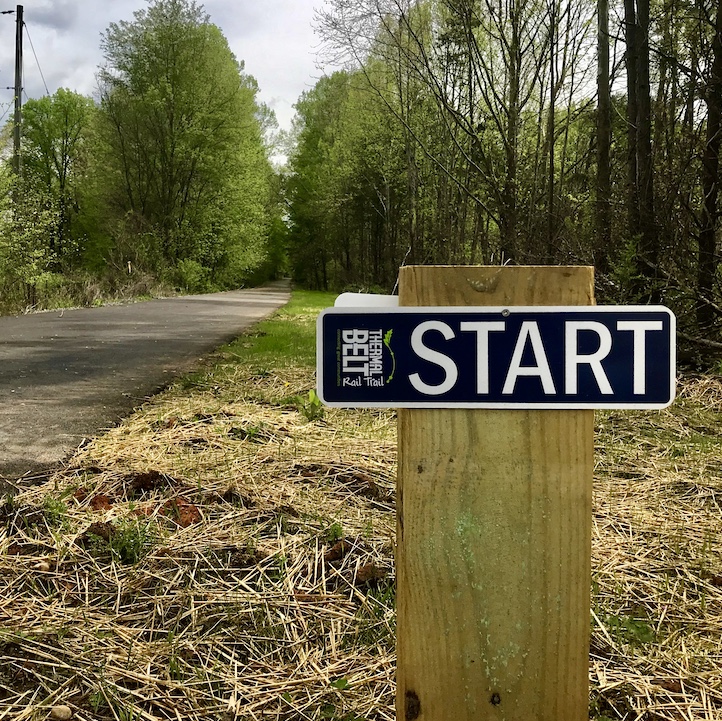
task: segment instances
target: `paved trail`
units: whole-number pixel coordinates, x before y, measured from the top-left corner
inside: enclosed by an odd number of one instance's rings
[[[289,284],[277,281],[262,288],[150,301],[120,306],[47,312],[17,317],[0,317],[0,493],[5,479],[14,479],[42,471],[62,461],[83,439],[119,421],[129,411],[213,349],[239,335],[244,330],[285,303],[289,297]]]

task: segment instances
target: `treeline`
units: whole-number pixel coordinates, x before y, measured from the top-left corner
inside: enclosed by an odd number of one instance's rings
[[[131,21],[111,24],[101,39],[105,61],[98,74],[99,101],[62,89],[50,97],[28,101],[23,107],[21,173],[13,173],[9,157],[0,170],[0,310],[43,304],[49,296],[65,293],[82,302],[129,285],[136,294],[158,282],[192,291],[229,288],[275,273],[281,261],[284,238],[280,181],[270,163],[267,136],[276,120],[257,100],[257,83],[235,58],[221,32],[193,0],[154,0]],[[12,125],[6,125],[3,145],[9,149]]]
[[[629,0],[616,4],[566,0],[357,0],[329,0],[318,21],[328,52],[354,69],[321,79],[297,104],[296,145],[289,164],[290,248],[294,277],[316,287],[393,287],[400,263],[592,264],[596,266],[600,302],[666,302],[678,313],[684,333],[713,340],[721,313],[718,194],[722,96],[722,12],[718,3],[694,0]]]

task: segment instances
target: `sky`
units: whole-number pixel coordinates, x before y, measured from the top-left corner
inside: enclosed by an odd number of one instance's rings
[[[289,130],[294,113],[293,106],[303,91],[311,88],[323,73],[317,66],[318,39],[313,30],[314,7],[320,8],[324,0],[207,0],[202,3],[212,22],[220,27],[237,59],[245,61],[245,71],[257,79],[260,90],[258,99],[274,110],[281,128]],[[96,96],[96,72],[103,59],[100,49],[101,35],[111,22],[132,21],[134,12],[148,6],[146,0],[26,0],[23,4],[26,30],[24,37],[24,99],[43,97],[47,89],[52,95],[60,86],[87,95]],[[15,40],[15,13],[0,16],[0,116],[9,111],[3,121],[12,114]],[[0,10],[15,10],[18,0],[0,0]]]

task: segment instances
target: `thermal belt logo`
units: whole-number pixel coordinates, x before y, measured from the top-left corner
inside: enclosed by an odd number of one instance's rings
[[[381,329],[345,329],[340,332],[339,358],[340,362],[339,385],[352,387],[369,386],[380,387],[391,381],[393,377],[393,369],[388,377],[384,377],[384,347],[387,348],[393,362],[393,352],[390,345],[392,331],[385,332]]]

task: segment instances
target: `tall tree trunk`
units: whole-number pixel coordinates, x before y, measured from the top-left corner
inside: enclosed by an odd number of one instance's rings
[[[600,273],[606,273],[608,269],[608,261],[611,244],[611,166],[610,162],[611,152],[611,107],[609,61],[609,13],[608,0],[598,0],[598,74],[597,78],[598,92],[597,127],[597,172],[596,205],[597,233],[599,241],[595,253],[596,267]]]
[[[702,181],[703,194],[702,225],[699,237],[698,271],[697,278],[697,323],[701,331],[709,330],[714,320],[714,311],[710,303],[713,298],[718,261],[716,251],[717,204],[720,176],[720,145],[722,133],[722,9],[718,5],[715,27],[715,33],[712,46],[713,56],[711,72],[705,95],[707,115],[706,143],[703,158]]]
[[[509,84],[507,106],[508,110],[507,117],[505,146],[506,162],[506,174],[503,195],[503,206],[501,236],[501,248],[504,263],[510,260],[517,263],[520,259],[517,244],[517,234],[518,218],[517,199],[518,193],[517,184],[520,101],[521,43],[519,29],[520,11],[515,1],[511,0],[509,14],[511,25],[511,35],[508,53],[509,57]]]
[[[637,12],[639,51],[637,58],[638,66],[637,79],[638,83],[637,98],[638,105],[637,124],[637,160],[640,229],[640,245],[638,249],[638,273],[652,286],[644,289],[650,300],[657,300],[657,292],[654,288],[654,280],[657,276],[658,254],[659,244],[654,212],[654,196],[652,140],[652,123],[650,83],[649,34],[649,0],[637,0]]]
[[[556,0],[552,0],[549,9],[550,21],[549,44],[549,60],[550,98],[547,130],[548,136],[548,174],[547,245],[546,262],[550,264],[554,263],[555,249],[554,245],[555,237],[555,209],[554,205],[555,191],[555,132],[556,86],[556,34],[557,36]]]
[[[638,178],[637,165],[637,129],[638,107],[637,91],[638,87],[638,63],[637,59],[639,52],[635,0],[624,0],[625,19],[626,63],[627,89],[627,137],[628,181],[627,196],[628,230],[630,238],[638,237],[640,231]]]
[[[649,53],[649,0],[629,0],[625,0],[625,19],[627,54],[628,108],[629,235],[637,244],[635,259],[636,280],[632,289],[636,295],[651,302],[658,300],[658,293],[654,286],[657,273],[659,246],[654,215],[654,200],[650,82]]]

